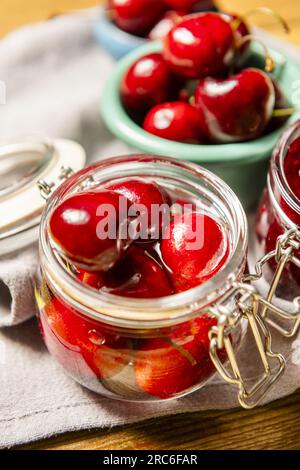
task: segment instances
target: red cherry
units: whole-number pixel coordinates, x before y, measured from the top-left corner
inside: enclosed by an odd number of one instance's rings
[[[184,88],[179,91],[179,97],[178,95],[179,101],[180,101],[188,103],[190,102],[190,95],[189,91],[185,88]]]
[[[232,13],[222,12],[222,17],[232,25],[237,36],[237,39],[242,39],[242,38],[251,34],[251,32],[248,26],[244,20],[239,16],[235,14]],[[249,44],[250,43],[246,43],[242,48],[248,48]],[[237,22],[238,26],[236,29],[234,26],[235,22]]]
[[[77,338],[81,335],[85,325],[81,317],[75,314],[71,309],[67,307],[56,297],[55,297],[47,303],[44,309],[45,314],[50,328],[60,341],[62,341],[67,346],[72,346],[77,345]]]
[[[109,332],[98,323],[86,320],[79,316],[73,311],[62,303],[56,296],[44,307],[44,312],[47,318],[47,324],[52,332],[63,347],[74,349],[74,346],[80,349],[82,355],[90,369],[100,378],[107,378],[112,376],[119,372],[128,361],[125,352],[127,345],[126,341]],[[69,371],[74,369],[71,364],[72,360],[66,361],[66,357],[63,353],[61,348],[55,347],[52,339],[47,337],[50,333],[47,328],[43,328],[46,338],[55,350],[55,354],[59,361],[61,355],[62,362]]]
[[[179,87],[179,80],[174,77],[160,53],[153,53],[144,56],[137,60],[129,69],[123,78],[121,85],[121,95],[122,101],[126,109],[130,111],[146,112],[153,106],[162,102],[166,101],[174,96]]]
[[[197,144],[205,141],[201,133],[201,128],[202,126],[200,113],[192,106],[187,103],[180,101],[175,102],[171,102],[155,106],[154,108],[149,111],[144,121],[144,130],[161,138],[186,143],[192,143]]]
[[[273,251],[276,247],[277,240],[278,236],[282,235],[284,231],[284,229],[274,217],[272,221],[272,222],[269,227],[266,238],[265,242],[265,246],[266,252]],[[273,265],[275,269],[276,264],[274,260],[274,264]]]
[[[154,213],[155,210],[161,208],[164,214],[168,214],[168,210],[171,203],[171,199],[164,189],[153,182],[142,179],[127,179],[127,180],[111,185],[108,188],[127,198],[132,204],[131,209],[137,212],[137,217],[140,212],[141,222],[145,220],[146,226],[139,226],[139,231],[144,235],[143,239],[149,239],[154,240],[160,237],[162,224],[162,214],[160,211],[156,221],[155,212],[152,217],[152,208]]]
[[[172,10],[166,12],[157,24],[153,27],[148,36],[152,40],[156,40],[163,39],[177,23],[181,21],[188,12],[185,12],[181,10],[176,11]]]
[[[260,70],[254,69],[245,69],[241,73],[234,75],[227,79],[219,79],[207,78],[201,81],[196,89],[195,98],[195,105],[199,110],[202,115],[202,121],[206,123],[208,135],[213,142],[224,143],[243,141],[254,139],[261,135],[266,128],[271,118],[275,102],[275,91],[271,80],[266,73]]]
[[[196,7],[200,9],[201,9],[203,3],[203,5],[207,6],[208,1],[206,0],[163,0],[163,3],[168,7],[173,9],[182,10],[186,10],[187,12],[191,12]],[[211,3],[213,2],[208,2]]]
[[[291,143],[287,151],[284,161],[283,168],[285,177],[289,187],[291,191],[298,200],[298,205],[300,208],[300,190],[299,186],[300,174],[300,136]],[[298,212],[292,208],[290,204],[286,200],[282,195],[280,200],[280,204],[283,210],[290,220],[299,226],[300,226],[300,216]]]
[[[163,2],[167,7],[180,10],[180,9],[188,11],[192,11],[191,10],[198,2],[199,4],[199,0],[163,0]]]
[[[223,74],[232,63],[234,58],[234,33],[228,21],[224,20],[220,14],[214,13],[200,13],[186,17],[171,30],[164,40],[164,50],[163,54],[170,67],[176,72],[186,78],[200,78],[210,75]]]
[[[122,370],[125,365],[127,365],[131,358],[129,346],[124,338],[120,338],[116,335],[109,334],[105,329],[103,330],[97,326],[93,328],[89,329],[86,336],[83,341],[78,343],[87,364],[99,379],[107,379],[114,376]]]
[[[175,293],[167,275],[157,261],[145,250],[139,247],[131,246],[124,258],[113,268],[105,273],[93,274],[82,272],[79,277],[81,281],[90,285],[98,289],[104,289],[115,295],[134,298],[155,298],[167,296]]]
[[[81,282],[90,286],[96,289],[100,289],[103,286],[105,277],[105,273],[103,272],[93,272],[87,271],[80,269],[78,275],[77,274],[77,279],[81,281]]]
[[[298,267],[292,263],[288,263],[285,267],[278,286],[279,290],[279,295],[283,298],[287,297],[291,297],[291,293],[295,297],[299,290],[300,278],[300,271]],[[265,252],[267,253],[276,249],[277,238],[284,233],[285,229],[275,218],[269,228],[266,239],[265,244]],[[274,274],[277,264],[273,257],[268,263],[271,270]],[[296,250],[295,255],[298,259],[300,256],[300,250]],[[290,217],[290,213],[286,215]]]
[[[127,32],[133,34],[146,36],[148,32],[160,18],[165,8],[162,2],[150,0],[110,0],[109,4],[109,8],[112,12],[113,18],[118,27]]]
[[[224,265],[228,256],[229,247],[226,235],[220,225],[213,219],[209,216],[198,212],[190,212],[176,217],[167,229],[165,234],[161,243],[161,254],[164,262],[171,272],[171,278],[175,287],[178,292],[184,291],[201,284],[214,276]]]
[[[71,260],[90,265],[96,264],[99,269],[108,269],[119,259],[123,246],[118,237],[119,224],[123,222],[120,218],[119,213],[119,204],[123,204],[126,210],[128,207],[128,200],[122,196],[112,191],[97,191],[92,192],[85,192],[73,195],[68,198],[55,208],[51,216],[49,224],[50,232],[53,239]]]
[[[157,298],[167,296],[173,294],[174,292],[167,275],[159,264],[145,251],[137,247],[132,247],[122,263],[112,272],[110,274],[114,279],[119,275],[120,280],[124,280],[124,274],[126,279],[126,282],[118,288],[111,291],[114,294],[126,297],[139,298]]]
[[[276,249],[277,241],[278,237],[284,233],[286,229],[278,219],[274,217],[274,213],[270,205],[268,198],[266,201],[266,208],[268,216],[265,220],[267,227],[266,226],[265,243],[265,254]],[[279,283],[279,295],[283,298],[290,296],[293,292],[297,293],[298,287],[300,283],[300,273],[299,268],[292,263],[288,263],[285,267]],[[284,212],[290,219],[296,223],[299,222],[299,215],[287,204],[282,197],[280,203]],[[275,258],[271,258],[268,263],[271,270],[274,274],[277,264]],[[297,250],[294,255],[299,258],[300,256],[300,250]],[[257,226],[257,230],[259,233],[259,224],[260,220],[258,220]],[[292,166],[291,168],[292,172],[293,172]]]
[[[161,337],[152,339],[142,340],[140,349],[136,352],[134,370],[135,368],[136,381],[140,389],[149,394],[162,398],[169,398],[207,379],[214,372],[214,367],[209,356],[209,339],[208,334],[212,326],[216,325],[216,320],[207,316],[203,316],[181,326],[172,334],[167,337]]]
[[[256,217],[256,235],[259,243],[264,250],[264,255],[276,249],[277,241],[278,237],[284,233],[286,229],[282,221],[277,218],[274,209],[271,204],[267,189],[266,189],[263,194]],[[280,279],[276,295],[282,298],[286,298],[291,299],[291,296],[296,296],[299,289],[300,279],[300,270],[292,263],[288,263],[285,267],[282,275]],[[299,216],[285,201],[281,196],[280,203],[282,209],[289,219],[297,223],[297,216],[299,222]],[[276,260],[273,256],[268,262],[269,271],[266,271],[267,280],[270,282],[277,266]],[[291,166],[290,169],[292,175],[296,169]],[[300,258],[300,250],[296,252],[296,256]]]
[[[86,367],[77,343],[78,334],[81,334],[81,329],[84,324],[80,317],[68,308],[54,296],[51,300],[49,300],[40,312],[40,328],[45,342],[51,354],[57,359],[67,372],[73,376],[77,375],[80,369],[81,373],[90,376],[90,369]]]

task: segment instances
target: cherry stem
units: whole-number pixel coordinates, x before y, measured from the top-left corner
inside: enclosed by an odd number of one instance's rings
[[[177,24],[181,22],[182,21],[182,17],[176,13],[174,15],[174,22]]]
[[[280,109],[275,109],[272,114],[273,117],[286,117],[290,116],[295,113],[300,111],[300,109],[294,108],[284,108]]]
[[[115,18],[115,13],[113,9],[106,8],[108,9],[105,10],[105,14],[108,20],[113,21]]]
[[[233,29],[237,30],[243,21],[249,17],[250,16],[260,13],[271,16],[277,20],[282,26],[286,34],[290,33],[290,28],[285,19],[275,11],[272,9],[265,7],[257,7],[246,12],[234,20],[233,20],[231,24]]]
[[[237,49],[240,49],[244,44],[253,40],[259,42],[263,47],[265,54],[265,67],[264,67],[266,72],[271,72],[276,68],[276,64],[269,51],[265,44],[257,37],[253,35],[247,35],[240,39],[237,44]]]
[[[188,360],[191,364],[193,366],[197,364],[197,362],[196,360],[190,352],[174,342],[169,338],[165,336],[162,336],[162,339],[170,345],[172,346]]]

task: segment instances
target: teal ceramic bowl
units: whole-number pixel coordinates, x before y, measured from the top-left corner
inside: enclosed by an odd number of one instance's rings
[[[132,149],[155,155],[170,156],[183,160],[188,160],[196,163],[214,172],[229,184],[239,197],[246,208],[253,206],[257,201],[265,183],[268,161],[274,147],[284,128],[293,122],[300,118],[300,113],[293,114],[283,126],[277,130],[253,141],[243,143],[212,145],[197,145],[175,142],[160,138],[146,132],[129,117],[122,105],[119,91],[122,78],[132,63],[140,57],[149,53],[161,51],[163,45],[159,42],[152,42],[140,47],[123,58],[116,66],[105,87],[102,98],[102,117],[107,126],[114,135],[129,145]],[[286,58],[276,50],[269,49],[277,65],[273,73],[283,92],[292,107],[298,108],[300,104],[296,100],[295,86],[300,79],[300,64]],[[263,68],[264,60],[263,50],[259,44],[253,44],[245,66],[249,65]]]

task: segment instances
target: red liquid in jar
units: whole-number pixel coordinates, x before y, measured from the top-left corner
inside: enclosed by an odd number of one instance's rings
[[[46,343],[50,351],[74,378],[98,392],[100,384],[113,392],[116,387],[128,397],[128,387],[133,397],[139,396],[162,398],[171,398],[207,380],[215,370],[210,358],[208,334],[212,326],[217,324],[216,319],[203,315],[172,328],[155,330],[152,337],[140,334],[123,334],[98,321],[91,320],[81,315],[45,287],[47,294],[43,299],[45,304],[41,311],[41,322]],[[207,281],[218,273],[229,258],[230,244],[225,227],[215,214],[210,214],[209,209],[194,201],[191,197],[163,187],[153,181],[144,179],[135,185],[132,181],[120,180],[109,186],[109,190],[122,188],[122,197],[127,197],[131,205],[137,200],[147,206],[154,199],[173,207],[174,203],[178,204],[177,210],[173,209],[170,224],[165,227],[159,226],[157,239],[144,240],[138,239],[132,242],[127,250],[111,269],[92,272],[73,265],[72,269],[77,280],[96,290],[127,298],[142,299],[160,298],[188,290]],[[176,211],[186,203],[190,204],[189,213],[176,217]],[[151,232],[151,221],[147,217],[147,229]],[[202,237],[197,238],[197,229],[202,230]],[[71,222],[75,219],[68,214],[67,220]],[[221,358],[225,358],[225,353],[221,351]]]

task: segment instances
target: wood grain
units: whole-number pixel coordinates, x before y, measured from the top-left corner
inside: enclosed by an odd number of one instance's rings
[[[159,449],[266,449],[300,449],[300,392],[293,395],[268,406],[250,411],[238,410],[218,412],[203,412],[160,418],[136,424],[116,428],[112,430],[84,431],[79,433],[67,434],[22,447],[28,449],[109,449],[129,450],[136,449],[144,449],[148,450]],[[97,5],[99,1],[87,0],[28,0],[24,8],[24,0],[1,0],[0,7],[0,35],[4,35],[13,29],[27,23],[48,18],[61,12]],[[300,0],[219,0],[220,6],[225,9],[242,13],[254,7],[264,5],[272,8],[285,17],[288,21],[292,29],[292,33],[284,39],[300,45]],[[260,26],[279,36],[284,37],[279,25],[272,18],[261,15],[257,15],[250,20]]]

